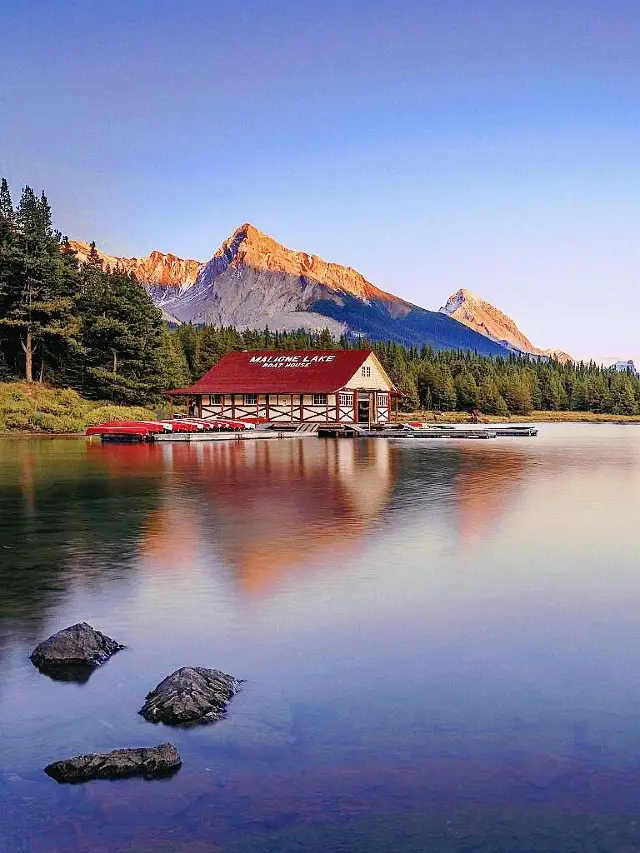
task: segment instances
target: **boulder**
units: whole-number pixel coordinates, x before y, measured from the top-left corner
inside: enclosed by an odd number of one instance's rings
[[[139,713],[149,721],[154,723],[161,722],[174,725],[212,722],[217,720],[223,715],[230,700],[238,691],[241,681],[218,670],[199,667],[182,667],[160,682],[153,691],[147,694],[145,702]]]
[[[38,645],[30,655],[30,660],[40,671],[62,680],[86,681],[91,671],[103,663],[124,646],[93,628],[88,623],[82,622],[61,630]]]
[[[102,754],[98,753],[77,756],[69,759],[53,762],[44,768],[45,773],[57,781],[63,783],[75,783],[98,779],[112,779],[131,776],[142,776],[146,779],[170,775],[178,770],[181,765],[181,759],[174,745],[169,742],[153,747],[121,749]]]

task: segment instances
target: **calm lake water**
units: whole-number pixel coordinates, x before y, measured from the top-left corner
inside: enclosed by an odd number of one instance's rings
[[[98,853],[387,851],[397,853],[499,851],[640,851],[640,426],[542,425],[538,438],[467,442],[294,440],[150,446],[103,446],[79,440],[0,439],[0,850],[12,853]],[[152,726],[137,714],[147,691],[182,664],[219,668],[247,680],[223,722],[187,730]],[[173,779],[59,785],[42,774],[44,764],[73,754],[163,742],[174,741],[185,763]],[[128,646],[82,684],[56,682],[38,673],[27,658],[34,645],[55,631],[83,619]]]

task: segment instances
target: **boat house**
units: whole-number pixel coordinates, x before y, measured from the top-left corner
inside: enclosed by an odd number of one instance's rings
[[[388,423],[392,418],[393,402],[399,395],[372,349],[362,350],[248,351],[227,353],[208,373],[190,387],[169,391],[171,397],[186,398],[190,411],[205,419],[227,418],[282,423],[357,423],[365,425]]]

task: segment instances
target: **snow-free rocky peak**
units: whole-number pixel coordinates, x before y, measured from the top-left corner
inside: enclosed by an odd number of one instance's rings
[[[540,356],[553,357],[563,362],[570,361],[572,357],[559,350],[547,350],[536,347],[518,327],[513,320],[490,303],[466,288],[461,288],[449,297],[441,312],[499,343],[513,351]]]
[[[109,255],[103,252],[96,250],[104,266],[108,266],[112,269],[118,267],[129,273],[134,272],[140,283],[168,287],[190,286],[195,283],[198,273],[203,264],[199,261],[190,259],[183,259],[172,254],[154,250],[146,257],[132,257],[128,258]],[[86,262],[90,249],[90,244],[80,241],[69,240],[81,263]]]

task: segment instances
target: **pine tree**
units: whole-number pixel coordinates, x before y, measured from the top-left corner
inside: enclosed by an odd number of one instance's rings
[[[82,274],[84,280],[83,293],[78,305],[83,319],[82,341],[84,352],[82,359],[82,389],[87,395],[132,404],[147,403],[157,398],[165,385],[164,346],[164,329],[160,311],[155,307],[146,291],[140,286],[135,277],[119,269],[109,274],[94,267],[83,267]]]
[[[3,313],[0,323],[7,331],[8,336],[15,335],[24,354],[24,374],[27,381],[32,381],[34,374],[34,355],[40,351],[40,379],[43,378],[46,359],[61,361],[66,351],[78,345],[79,325],[74,303],[77,281],[75,264],[71,258],[60,251],[60,235],[53,231],[49,204],[44,193],[38,199],[30,187],[25,187],[15,215],[15,232],[10,257],[4,257],[2,274],[4,298]]]
[[[633,385],[629,373],[616,373],[611,380],[610,392],[611,402],[611,411],[615,414],[632,415],[637,414],[638,410],[634,393]]]
[[[0,243],[7,237],[8,239],[14,228],[14,218],[15,214],[8,184],[7,179],[3,177],[0,182]]]
[[[98,253],[96,247],[95,241],[90,242],[90,249],[86,259],[85,264],[90,267],[96,267],[102,270],[103,266],[103,262]]]
[[[167,389],[181,388],[190,384],[191,379],[188,364],[178,335],[165,327],[163,330],[162,341],[163,387]]]
[[[454,380],[457,402],[457,408],[469,412],[473,411],[478,408],[479,392],[477,384],[472,374],[464,370],[458,373]]]

